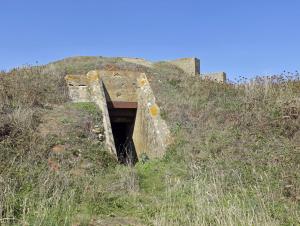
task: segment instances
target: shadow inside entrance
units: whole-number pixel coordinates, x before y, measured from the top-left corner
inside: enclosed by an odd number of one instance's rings
[[[109,114],[111,123],[114,140],[118,157],[119,163],[130,165],[134,165],[137,161],[137,156],[133,140],[132,138],[133,134],[134,127],[137,108],[135,102],[109,102],[108,105]]]

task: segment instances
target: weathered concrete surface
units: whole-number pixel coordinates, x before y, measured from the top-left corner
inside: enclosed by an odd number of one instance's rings
[[[90,101],[90,97],[88,88],[89,82],[86,76],[84,75],[67,75],[65,78],[66,81],[69,89],[69,95],[73,102],[88,102]]]
[[[136,91],[137,87],[136,80],[140,73],[136,72],[124,71],[102,71],[100,72],[107,94],[107,100],[110,101],[120,101],[137,102],[137,95]]]
[[[161,117],[160,113],[160,109],[156,103],[156,100],[145,73],[142,73],[138,79],[138,83],[139,87],[138,92],[138,108],[137,112],[135,125],[134,129],[133,138],[136,148],[138,157],[139,156],[144,153],[148,155],[150,158],[161,157],[163,156],[168,145],[171,141],[171,137],[170,132],[166,123]]]
[[[99,84],[99,94],[95,99],[96,104],[99,106],[102,112],[103,122],[104,129],[105,133],[105,137],[106,145],[110,152],[114,154],[117,158],[117,153],[114,140],[113,137],[112,129],[109,115],[108,110],[107,103],[105,100],[105,92],[103,83],[101,80],[97,83]]]
[[[218,72],[214,73],[211,73],[203,74],[202,73],[201,78],[209,80],[218,82],[223,83],[227,82],[226,81],[226,73],[224,72]]]
[[[168,62],[176,66],[181,69],[187,74],[191,76],[196,76],[200,74],[200,60],[196,58],[181,58],[176,60],[170,61]]]
[[[226,74],[225,72],[221,72],[202,74],[200,76],[200,60],[196,58],[181,58],[183,59],[179,59],[172,61],[168,62],[176,66],[181,69],[187,74],[193,76],[198,76],[202,79],[206,79],[217,82],[224,83],[226,82]]]

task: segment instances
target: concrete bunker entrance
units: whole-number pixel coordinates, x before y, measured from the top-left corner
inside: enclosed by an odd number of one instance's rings
[[[130,165],[134,165],[138,160],[136,151],[135,146],[133,140],[133,135],[134,129],[137,110],[137,103],[135,102],[114,101],[110,101],[107,103],[111,126],[116,150],[118,159],[120,163]]]
[[[65,78],[67,82],[70,96],[74,102],[94,102],[98,105],[102,112],[106,146],[109,152],[118,158],[121,163],[134,165],[138,160],[138,157],[142,158],[147,157],[152,158],[161,157],[164,153],[168,144],[170,143],[170,132],[165,122],[160,116],[159,108],[156,103],[155,97],[145,73],[124,70],[109,70],[100,71],[91,71],[86,75],[67,75]]]

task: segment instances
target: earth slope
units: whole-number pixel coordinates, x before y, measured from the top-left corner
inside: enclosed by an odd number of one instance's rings
[[[149,67],[125,61],[120,58],[88,57],[76,57],[62,60],[44,66],[22,68],[0,73],[0,224],[9,225],[267,225],[300,225],[300,91],[299,74],[288,74],[265,79],[258,79],[250,84],[220,84],[186,76],[181,70],[165,62],[156,63]],[[157,99],[161,108],[161,114],[170,127],[174,141],[163,159],[152,159],[139,162],[135,167],[119,165],[106,151],[100,135],[102,131],[100,112],[93,104],[73,104],[68,101],[64,77],[67,73],[86,73],[90,70],[110,68],[136,70],[147,73]]]

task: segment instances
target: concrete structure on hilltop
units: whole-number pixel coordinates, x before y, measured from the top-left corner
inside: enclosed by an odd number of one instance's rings
[[[103,118],[103,123],[105,139],[106,144],[111,153],[117,157],[120,162],[134,164],[141,156],[146,155],[151,158],[162,157],[164,154],[168,145],[172,142],[169,129],[166,123],[162,118],[160,114],[160,109],[156,102],[156,99],[145,73],[134,71],[122,70],[112,67],[105,70],[96,70],[88,72],[86,75],[67,75],[65,78],[68,86],[70,99],[75,102],[95,102],[101,110]],[[226,77],[225,73],[217,73],[204,75],[200,75],[200,61],[196,58],[184,58],[168,62],[181,69],[186,76],[198,76],[201,78],[213,80],[220,82],[226,82]],[[123,61],[142,65],[148,67],[152,67],[152,63],[142,59],[136,58],[122,58]]]
[[[168,62],[176,66],[181,69],[187,74],[191,76],[195,76],[200,75],[200,60],[196,58],[180,58],[182,59],[178,59]]]
[[[226,82],[226,74],[225,72],[209,73],[201,74],[200,71],[200,60],[197,58],[183,58],[175,60],[168,62],[176,66],[184,71],[187,75],[194,76],[198,76],[202,79],[205,79],[215,81],[217,82],[224,83]]]
[[[176,60],[166,61],[169,63],[176,66],[188,75],[193,76],[199,76],[200,78],[214,81],[222,83],[225,83],[227,78],[226,77],[226,73],[224,72],[220,72],[206,73],[202,74],[200,70],[200,60],[197,58],[181,58]],[[133,63],[144,66],[148,67],[152,67],[153,63],[144,59],[140,58],[127,58],[123,57],[122,60],[126,62]]]

